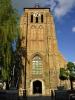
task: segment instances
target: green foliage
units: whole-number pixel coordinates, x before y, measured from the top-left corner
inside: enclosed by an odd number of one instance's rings
[[[60,73],[59,77],[61,80],[65,80],[68,79],[68,73],[66,69],[64,68],[60,68]]]
[[[9,79],[9,71],[11,70],[4,68],[2,68],[2,76],[4,81],[8,81],[6,80]]]
[[[60,68],[60,73],[59,77],[62,81],[63,80],[69,79],[70,80],[71,88],[72,89],[73,89],[73,85],[72,82],[75,81],[75,67],[74,63],[70,62],[68,62],[67,65],[66,69],[64,68]]]
[[[11,64],[12,60],[11,62],[12,57],[12,53],[13,49],[12,51],[12,45],[11,45],[14,39],[15,40],[18,36],[18,15],[14,9],[13,8],[11,2],[11,0],[0,0],[0,54],[1,58],[2,58],[0,62],[3,62],[1,63],[0,64],[1,66],[2,64],[2,75],[4,80],[9,79],[10,73],[10,68]]]
[[[68,62],[67,67],[67,68],[69,72],[69,77],[71,80],[75,80],[75,67],[74,63],[70,62]]]
[[[70,71],[75,71],[75,67],[74,63],[70,62],[68,62],[67,65],[67,69]]]
[[[74,63],[70,62],[67,63],[67,68],[66,69],[64,68],[60,68],[60,76],[59,74],[60,79],[66,80],[67,78],[71,79],[70,78],[74,80],[75,78],[75,67]],[[62,79],[62,77],[63,77],[63,78]]]
[[[70,80],[74,81],[75,79],[75,72],[70,72]]]
[[[17,15],[16,11],[14,10],[11,4],[11,0],[0,0],[1,4],[0,2],[0,31],[1,35],[0,33],[1,36],[0,36],[3,43],[3,39],[5,43],[8,43],[8,41],[13,41],[14,39],[15,37],[16,39],[17,32],[17,28],[16,24],[17,24],[18,17],[16,17]],[[4,43],[4,45],[5,45],[5,44]]]

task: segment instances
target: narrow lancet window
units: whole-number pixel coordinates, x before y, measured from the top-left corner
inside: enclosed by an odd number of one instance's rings
[[[43,15],[41,15],[41,21],[43,24]]]
[[[38,17],[36,17],[36,23],[38,23]]]
[[[31,15],[31,22],[33,22],[33,15]]]

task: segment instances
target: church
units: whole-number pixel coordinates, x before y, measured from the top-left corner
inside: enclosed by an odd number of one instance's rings
[[[34,6],[36,7],[30,8],[24,8],[24,11],[22,17],[21,15],[20,26],[20,37],[21,47],[25,49],[25,56],[23,56],[21,57],[22,63],[21,78],[19,85],[19,95],[23,95],[23,91],[26,91],[26,95],[29,96],[41,95],[44,96],[49,96],[51,92],[51,90],[57,89],[57,86],[60,86],[61,82],[59,78],[60,68],[63,68],[65,66],[66,62],[66,61],[58,49],[56,36],[55,27],[53,16],[49,8],[43,8],[39,7],[39,5]]]

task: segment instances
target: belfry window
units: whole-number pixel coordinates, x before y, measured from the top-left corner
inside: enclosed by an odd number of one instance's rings
[[[43,15],[41,15],[41,21],[43,24]]]
[[[38,23],[38,17],[36,17],[36,23]]]
[[[32,74],[36,74],[37,75],[42,74],[42,69],[43,67],[42,60],[37,54],[32,60]]]
[[[31,15],[31,22],[33,22],[33,15]]]

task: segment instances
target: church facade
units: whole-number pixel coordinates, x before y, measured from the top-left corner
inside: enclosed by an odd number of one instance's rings
[[[22,56],[22,64],[23,66],[21,72],[21,79],[19,87],[19,94],[22,95],[22,93],[25,89],[26,91],[26,95],[31,96],[37,95],[38,94],[43,95],[45,96],[50,95],[50,91],[56,89],[58,85],[59,86],[61,82],[60,83],[59,76],[60,68],[65,66],[66,62],[65,60],[58,49],[56,36],[55,29],[54,21],[53,16],[51,13],[50,9],[46,8],[42,8],[37,7],[33,8],[25,8],[24,11],[23,15],[21,16],[20,25],[20,37],[21,47],[25,49],[25,56]]]

